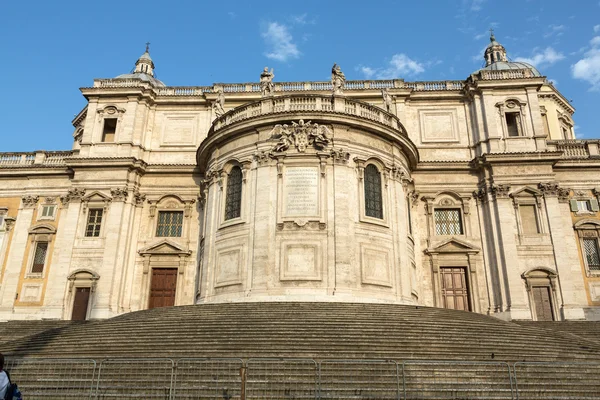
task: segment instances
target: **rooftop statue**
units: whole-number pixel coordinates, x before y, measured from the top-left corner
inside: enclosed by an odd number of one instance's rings
[[[272,68],[269,73],[269,70],[266,66],[260,76],[260,84],[262,96],[266,96],[272,94],[274,91],[274,83],[273,85],[274,73]]]
[[[340,65],[339,67],[335,62],[332,68],[332,79],[331,77],[332,84],[332,88],[333,94],[343,94],[343,87],[344,89],[346,79],[344,74],[341,70]]]
[[[392,112],[393,100],[387,89],[388,88],[382,88],[381,91],[383,99],[384,105],[384,107],[387,112]]]
[[[218,118],[224,114],[225,112],[224,108],[225,98],[224,93],[222,89],[218,89],[218,95],[212,107],[216,118]]]

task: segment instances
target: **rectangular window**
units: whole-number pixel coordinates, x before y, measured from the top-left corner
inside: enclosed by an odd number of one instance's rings
[[[434,212],[435,226],[437,235],[463,235],[463,230],[461,218],[461,214],[459,209],[435,209]]]
[[[40,218],[37,219],[53,219],[56,208],[56,206],[54,205],[42,205],[41,214]]]
[[[537,215],[536,205],[519,205],[519,211],[521,219],[521,226],[523,234],[535,234],[540,233]]]
[[[521,136],[521,129],[520,114],[517,112],[509,112],[505,113],[506,123],[507,128],[509,137],[514,137]]]
[[[90,209],[88,213],[88,217],[85,234],[86,237],[100,237],[100,232],[103,215],[103,209]]]
[[[37,242],[34,254],[34,258],[32,267],[31,272],[40,274],[43,272],[48,246],[48,242]]]
[[[411,207],[410,200],[407,199],[406,201],[407,207],[407,216],[408,230],[409,234],[412,234],[412,224]]]
[[[183,211],[160,211],[158,214],[158,221],[156,233],[156,237],[182,237],[183,217]]]
[[[589,200],[577,200],[577,210],[580,211],[591,211],[591,205]]]
[[[102,142],[114,142],[117,125],[117,119],[115,118],[105,118],[104,121],[102,140]]]
[[[589,271],[600,271],[600,252],[598,246],[598,239],[594,238],[584,238],[583,241],[584,252]]]

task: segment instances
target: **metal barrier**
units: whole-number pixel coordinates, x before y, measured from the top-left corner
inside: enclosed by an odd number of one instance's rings
[[[68,398],[87,399],[92,399],[95,380],[96,361],[89,359],[8,359],[5,368],[10,372],[12,380],[18,384],[26,399],[64,399]]]
[[[404,399],[513,399],[513,388],[509,364],[502,362],[437,361],[436,361],[405,361],[402,366],[403,378]]]
[[[176,361],[166,358],[147,359],[143,358],[104,359],[97,368],[96,361],[91,359],[8,359],[5,364],[14,382],[18,384],[26,399],[117,399],[129,398],[160,399],[225,399],[234,400],[257,399],[374,399],[382,400],[418,399],[573,400],[600,399],[600,363],[522,362],[517,362],[512,367],[503,362],[434,361],[410,360],[400,364],[392,360],[334,360],[253,358],[245,361],[238,358],[183,358]]]
[[[327,360],[320,363],[320,393],[321,399],[400,399],[400,393],[398,364],[391,360]]]
[[[172,399],[213,399],[217,400],[228,399],[241,399],[242,387],[243,361],[240,359],[203,359],[185,358],[177,360],[175,367],[175,373],[172,394]]]
[[[521,400],[538,399],[552,400],[585,399],[600,399],[600,364],[594,363],[564,363],[554,362],[550,363],[534,362],[518,362],[513,365],[516,384],[517,399]]]
[[[148,399],[170,399],[173,379],[174,362],[170,359],[158,358],[138,359],[124,358],[122,359],[105,359],[100,363],[96,391],[96,399],[125,398]]]
[[[318,399],[318,367],[316,361],[312,359],[249,359],[247,363],[245,393],[247,399]]]

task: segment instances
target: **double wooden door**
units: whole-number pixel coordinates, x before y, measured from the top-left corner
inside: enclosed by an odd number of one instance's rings
[[[462,267],[440,267],[441,289],[441,294],[444,308],[470,311],[470,304],[467,278],[466,273],[466,268]]]
[[[152,271],[149,307],[150,309],[158,307],[167,307],[175,305],[175,300],[177,280],[177,268],[153,268]]]
[[[553,321],[554,319],[552,307],[550,291],[550,287],[546,286],[541,286],[537,287],[532,287],[532,292],[536,314],[536,319],[539,321]]]

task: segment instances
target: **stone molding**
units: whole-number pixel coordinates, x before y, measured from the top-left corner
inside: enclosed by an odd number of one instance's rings
[[[571,189],[565,188],[561,188],[557,182],[539,182],[538,187],[541,191],[545,197],[557,197],[560,203],[565,203],[569,201]]]
[[[5,217],[4,220],[6,232],[10,232],[14,226],[16,222],[16,218],[14,217]]]
[[[498,199],[499,198],[508,198],[511,186],[506,184],[492,184],[489,188],[492,196],[494,200]]]
[[[350,157],[350,153],[345,151],[342,147],[338,149],[333,149],[330,154],[334,162],[334,163],[341,164],[348,164]]]
[[[76,200],[81,200],[85,194],[86,190],[82,188],[72,188],[68,190],[67,194],[60,197],[61,204],[64,206],[68,205],[71,201]]]
[[[127,188],[111,188],[110,191],[112,198],[113,201],[119,202],[123,202],[127,200],[129,194]]]
[[[277,224],[277,229],[281,231],[282,230],[308,230],[313,231],[324,230],[327,228],[327,224],[323,222],[316,220],[311,220],[297,219],[293,221],[285,221]]]
[[[133,203],[137,206],[142,206],[146,199],[146,194],[143,194],[141,193],[136,189],[133,190],[133,195],[132,200],[133,198]]]
[[[23,208],[33,208],[38,203],[39,197],[40,196],[34,195],[36,196],[29,195],[25,195],[27,196],[23,196],[22,199]]]

